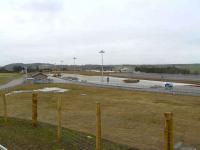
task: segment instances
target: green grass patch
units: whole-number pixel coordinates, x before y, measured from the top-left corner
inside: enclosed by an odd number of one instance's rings
[[[24,149],[35,150],[65,150],[94,150],[95,148],[95,138],[93,135],[87,134],[64,128],[62,130],[62,141],[63,142],[59,143],[56,141],[56,126],[40,122],[36,128],[32,127],[31,122],[32,121],[13,118],[9,118],[7,125],[6,123],[5,125],[4,120],[1,116],[0,119],[0,143],[9,149],[20,150]],[[105,140],[103,140],[103,149],[106,150],[132,150],[126,146],[121,145]]]

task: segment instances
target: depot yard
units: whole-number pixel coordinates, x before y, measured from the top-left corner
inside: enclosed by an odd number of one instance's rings
[[[103,88],[84,86],[69,84],[40,84],[36,85],[23,85],[10,90],[34,90],[46,87],[58,87],[70,90],[64,93],[39,93],[38,98],[38,117],[39,121],[56,125],[57,120],[56,117],[56,106],[58,97],[62,97],[62,109],[63,127],[95,135],[95,116],[96,102],[100,102],[102,107],[102,134],[104,138],[114,142],[145,150],[156,149],[163,149],[164,112],[173,112],[174,116],[174,127],[175,143],[182,141],[187,146],[194,147],[198,149],[200,148],[200,141],[199,137],[200,133],[200,98],[198,97],[173,95],[165,94],[141,92],[137,92],[125,90],[108,88]],[[8,117],[13,117],[27,119],[31,120],[31,112],[32,108],[31,93],[20,93],[7,96]],[[3,115],[2,101],[0,98],[0,115]]]
[[[23,74],[17,73],[0,73],[0,85],[3,84],[4,84],[14,79],[18,78]]]

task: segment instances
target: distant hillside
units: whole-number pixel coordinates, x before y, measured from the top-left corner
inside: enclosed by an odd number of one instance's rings
[[[28,69],[28,71],[32,71],[47,70],[64,70],[69,71],[74,70],[74,65],[57,65],[45,63],[34,63],[30,64],[16,63],[12,63],[14,64],[9,64],[0,68],[2,69],[0,70],[7,71],[11,72],[16,71],[16,67],[17,69],[18,70],[23,70],[21,69],[27,67]],[[75,69],[78,70],[101,70],[101,65],[76,65]],[[115,67],[112,65],[104,65],[104,70],[111,70]]]
[[[104,70],[114,71],[118,71],[121,69],[126,68],[131,72],[135,71],[135,68],[143,66],[153,68],[162,68],[173,67],[185,70],[187,70],[192,74],[200,74],[200,64],[172,64],[146,65],[139,65],[124,64],[120,65],[104,65]],[[28,69],[28,71],[32,71],[47,70],[61,70],[70,71],[74,70],[74,66],[72,65],[57,65],[45,63],[34,63],[30,64],[18,63],[14,63],[1,67],[0,66],[0,71],[6,71],[11,72],[15,70],[16,70],[17,67],[19,71],[21,67],[22,68],[27,67]],[[82,71],[91,70],[101,70],[101,65],[91,64],[87,64],[85,65],[76,65],[75,69],[78,70]]]
[[[1,67],[2,68],[5,70],[10,71],[14,71],[14,68],[17,67],[25,68],[26,67],[30,69],[38,69],[36,68],[41,69],[48,69],[53,67],[55,65],[44,63],[34,63],[30,64],[16,63],[12,63],[14,64],[9,64],[5,66]]]
[[[19,66],[24,67],[26,65],[22,63],[12,63],[14,64],[10,64],[3,66],[4,70],[11,71],[13,71],[13,69],[15,66]]]

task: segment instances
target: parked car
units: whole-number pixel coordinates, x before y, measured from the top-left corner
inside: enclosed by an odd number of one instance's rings
[[[168,88],[173,88],[174,87],[173,83],[165,83],[165,87]]]

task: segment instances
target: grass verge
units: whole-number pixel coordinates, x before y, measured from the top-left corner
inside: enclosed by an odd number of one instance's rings
[[[31,125],[31,121],[27,120],[13,118],[9,118],[8,122],[9,123],[5,124],[3,119],[4,118],[0,117],[0,144],[4,145],[6,147],[11,150],[39,150],[37,149],[44,150],[94,150],[95,148],[95,138],[93,135],[87,134],[64,128],[62,130],[62,140],[59,144],[56,140],[56,126],[51,125],[44,123],[39,123],[37,128],[33,128]],[[107,140],[103,140],[103,149],[106,150],[135,150],[122,145],[116,144]]]

